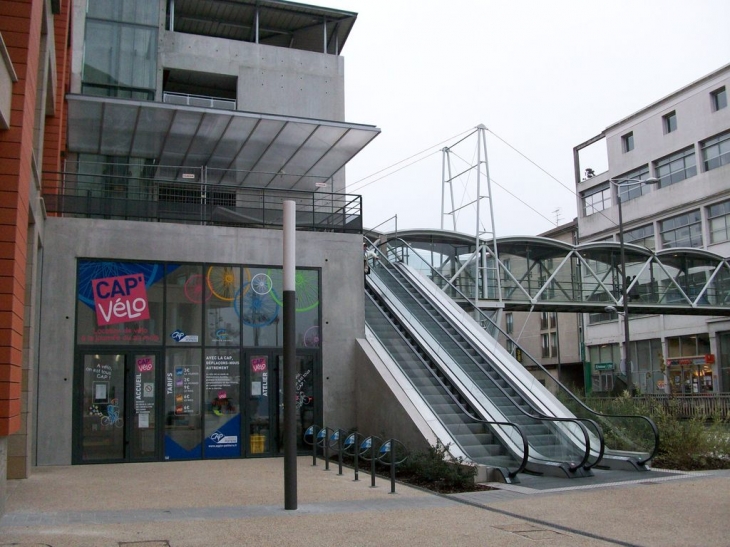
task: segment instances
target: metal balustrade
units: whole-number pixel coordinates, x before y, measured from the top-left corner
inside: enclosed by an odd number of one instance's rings
[[[362,233],[362,215],[361,196],[348,194],[325,192],[312,192],[215,184],[206,184],[204,170],[186,167],[136,166],[139,168],[127,170],[132,174],[118,174],[120,169],[100,169],[103,173],[45,172],[43,176],[43,198],[48,214],[68,217],[91,218],[257,228],[281,228],[283,224],[283,201],[288,200],[296,201],[298,230]]]

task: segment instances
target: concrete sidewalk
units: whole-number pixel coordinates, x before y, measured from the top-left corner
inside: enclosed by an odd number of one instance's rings
[[[370,476],[361,470],[358,483],[351,468],[338,475],[337,464],[325,471],[322,459],[313,467],[311,457],[298,458],[298,510],[284,511],[283,459],[261,459],[51,467],[36,468],[30,479],[9,482],[6,513],[0,520],[0,546],[104,547],[271,546],[486,546],[642,546],[730,546],[730,472],[632,474],[631,479],[601,484],[563,480],[541,489],[524,485],[499,485],[497,490],[457,495],[441,496],[398,484],[393,495],[388,481],[376,478],[376,488],[370,487]]]

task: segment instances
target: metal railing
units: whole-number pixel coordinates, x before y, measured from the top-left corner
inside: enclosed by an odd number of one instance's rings
[[[232,111],[236,111],[236,100],[217,97],[188,94],[172,92],[163,92],[163,103],[185,106],[189,106],[227,110]]]
[[[295,200],[297,229],[312,231],[325,231],[351,233],[362,233],[362,213],[361,196],[348,194],[298,191],[187,182],[143,175],[155,169],[144,168],[139,176],[112,174],[87,174],[64,172],[43,172],[43,182],[45,207],[49,214],[67,217],[92,218],[258,228],[281,228],[283,224],[283,201]]]

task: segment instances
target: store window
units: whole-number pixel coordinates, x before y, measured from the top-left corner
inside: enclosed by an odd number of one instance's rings
[[[82,463],[102,461],[137,461],[240,457],[244,455],[270,455],[281,449],[280,424],[276,417],[280,405],[279,382],[282,339],[282,268],[231,264],[193,264],[79,260],[77,290],[77,361],[75,406],[77,440],[73,461]],[[320,358],[320,273],[314,269],[298,269],[295,274],[297,359],[300,364],[300,424],[312,424],[316,413],[321,413]],[[165,442],[158,448],[157,438]]]
[[[76,337],[78,345],[158,345],[162,343],[163,334],[160,329],[163,323],[163,285],[164,265],[155,263],[149,263],[79,260],[77,267],[77,322]]]
[[[666,338],[667,350],[667,356],[671,357],[696,356],[710,354],[710,348],[709,335],[704,333],[694,335],[690,335]]]
[[[666,187],[696,175],[697,171],[696,161],[694,148],[691,147],[666,157],[655,162],[656,175],[660,180],[660,188]]]
[[[720,243],[730,240],[730,200],[709,206],[708,209],[708,217],[710,232],[710,243]]]
[[[700,211],[696,210],[688,213],[667,219],[659,222],[662,248],[687,247],[702,247],[703,243]]]

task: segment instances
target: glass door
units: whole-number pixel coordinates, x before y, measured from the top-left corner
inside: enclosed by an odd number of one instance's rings
[[[246,371],[248,388],[246,398],[246,414],[248,441],[248,455],[253,456],[269,455],[274,449],[272,431],[272,418],[275,414],[274,406],[276,398],[272,396],[272,384],[276,375],[272,353],[265,351],[260,352],[249,352],[247,356]]]
[[[156,379],[158,364],[158,355],[154,353],[147,353],[141,354],[133,353],[131,357],[128,369],[128,375],[132,402],[129,406],[130,439],[129,448],[131,461],[149,461],[157,458],[157,386]]]
[[[295,372],[296,378],[295,383],[296,429],[297,447],[299,452],[312,449],[303,442],[303,434],[306,429],[317,422],[317,416],[321,415],[321,408],[317,407],[321,399],[321,393],[314,354],[296,354]],[[278,418],[277,423],[277,450],[282,455],[284,451],[284,408],[283,385],[283,355],[277,355],[277,396],[276,405]]]
[[[153,461],[157,455],[156,411],[156,374],[158,355],[154,353],[109,352],[89,353],[81,354],[80,390],[77,405],[80,425],[77,429],[79,436],[75,461],[82,463],[124,461]]]
[[[83,463],[89,462],[120,461],[125,459],[125,433],[124,429],[125,401],[125,373],[126,363],[125,354],[101,354],[86,354],[82,356],[83,373],[82,386],[80,441],[80,453],[77,459]]]

